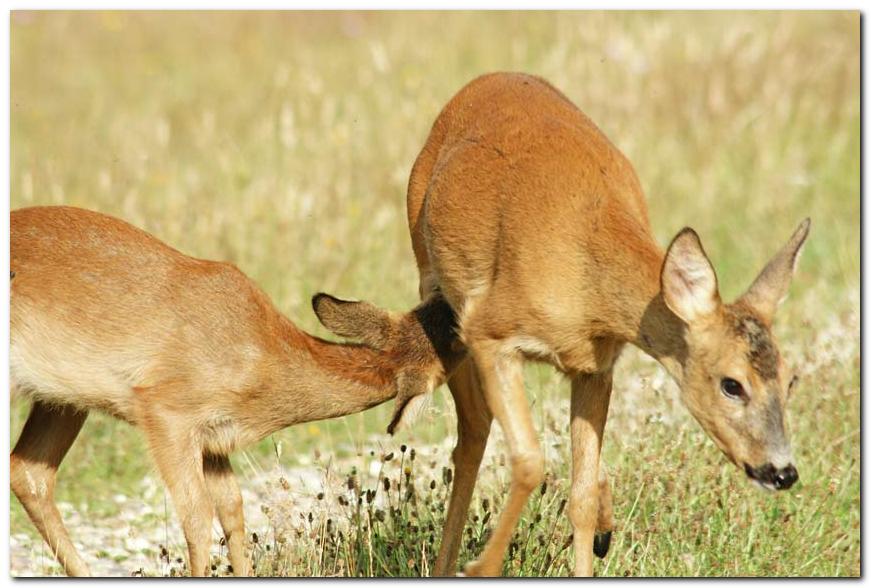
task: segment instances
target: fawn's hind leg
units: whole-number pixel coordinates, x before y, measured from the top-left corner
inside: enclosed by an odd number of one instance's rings
[[[54,407],[35,401],[17,443],[10,456],[10,476],[11,488],[68,576],[90,576],[89,568],[75,548],[54,502],[54,491],[57,469],[85,422],[88,413],[68,406]]]
[[[227,543],[231,565],[236,576],[246,576],[250,574],[249,562],[245,552],[245,533],[242,496],[228,457],[224,455],[205,454],[203,468],[206,483],[218,515]]]

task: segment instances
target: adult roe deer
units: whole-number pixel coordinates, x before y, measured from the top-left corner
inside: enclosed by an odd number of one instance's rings
[[[721,303],[715,273],[694,230],[680,230],[664,254],[653,238],[641,186],[630,163],[574,104],[544,80],[524,74],[498,73],[478,77],[454,96],[440,113],[411,172],[407,198],[409,224],[423,299],[442,294],[457,315],[459,334],[471,356],[447,380],[458,412],[458,440],[453,456],[456,470],[444,533],[434,571],[438,575],[453,573],[468,507],[493,417],[503,429],[510,454],[512,482],[504,509],[479,559],[464,568],[467,575],[498,575],[513,530],[529,494],[544,478],[543,458],[523,390],[522,367],[525,358],[548,362],[571,378],[572,479],[568,514],[573,527],[574,574],[591,576],[595,530],[610,531],[610,491],[598,462],[611,391],[612,367],[624,345],[630,342],[657,360],[678,383],[684,403],[721,450],[752,479],[769,488],[788,489],[798,478],[784,421],[784,407],[794,379],[780,357],[770,327],[776,307],[784,297],[810,223],[806,219],[738,300],[731,304]],[[603,556],[610,535],[595,550]]]
[[[391,315],[393,340],[379,339],[380,351],[366,346],[326,342],[302,331],[280,313],[261,290],[233,265],[188,257],[133,226],[104,214],[68,207],[34,207],[11,212],[10,380],[13,390],[31,396],[33,407],[10,458],[11,488],[68,575],[89,575],[88,566],[76,551],[53,500],[56,471],[91,410],[105,411],[140,428],[175,505],[188,546],[191,575],[206,574],[213,516],[216,511],[225,536],[234,573],[248,575],[241,496],[227,454],[291,424],[352,414],[382,403],[406,388],[420,394],[444,378],[442,360],[452,356],[453,316],[440,300],[433,300],[404,315]]]

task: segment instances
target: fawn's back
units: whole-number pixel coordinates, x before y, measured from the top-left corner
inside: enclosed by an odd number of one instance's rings
[[[104,410],[127,420],[134,420],[132,405],[135,388],[146,388],[174,380],[180,385],[196,382],[196,387],[184,393],[191,396],[227,389],[246,390],[253,385],[275,339],[269,332],[294,328],[279,316],[265,295],[232,265],[189,258],[129,224],[89,211],[65,207],[36,207],[11,212],[11,328],[10,373],[13,387],[47,402]]]

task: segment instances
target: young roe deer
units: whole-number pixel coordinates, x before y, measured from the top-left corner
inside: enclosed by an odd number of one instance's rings
[[[225,534],[232,568],[237,575],[249,574],[241,497],[227,454],[292,424],[351,414],[381,404],[406,388],[419,395],[443,380],[441,352],[451,357],[452,311],[437,298],[404,315],[389,315],[395,329],[377,340],[380,348],[327,342],[303,332],[277,310],[263,292],[233,265],[188,257],[133,226],[104,214],[68,207],[34,207],[11,212],[10,382],[14,391],[30,396],[34,405],[10,458],[11,488],[68,575],[87,575],[90,571],[72,543],[53,500],[56,471],[91,410],[104,411],[142,430],[151,454],[170,493],[185,534],[191,575],[207,574],[212,522],[215,510]]]
[[[678,383],[684,403],[725,455],[757,482],[769,488],[788,489],[798,478],[785,425],[784,408],[793,380],[779,353],[770,329],[775,308],[784,297],[810,223],[806,219],[738,301],[724,305],[719,296],[716,275],[696,233],[688,227],[678,233],[664,254],[652,235],[642,188],[629,161],[575,105],[544,80],[524,74],[500,73],[482,76],[464,87],[440,113],[413,168],[408,187],[408,218],[423,299],[439,291],[456,313],[460,337],[471,356],[447,380],[458,412],[458,442],[453,454],[456,472],[435,574],[452,574],[471,495],[493,417],[504,431],[510,456],[512,481],[504,509],[479,559],[464,568],[467,575],[499,575],[506,549],[527,497],[544,478],[543,458],[524,391],[522,372],[524,358],[548,362],[571,378],[572,478],[568,514],[572,524],[576,576],[591,576],[595,531],[611,529],[609,489],[598,462],[611,391],[613,365],[624,345],[630,342],[657,360]],[[607,551],[607,533],[596,554]]]

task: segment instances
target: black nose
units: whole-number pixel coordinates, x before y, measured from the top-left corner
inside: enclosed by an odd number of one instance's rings
[[[774,473],[773,480],[775,487],[779,490],[784,490],[790,488],[798,479],[798,473],[795,467],[791,464],[783,468],[779,469]]]
[[[783,468],[777,469],[770,463],[757,467],[752,467],[745,463],[745,470],[748,476],[760,482],[769,484],[778,490],[784,490],[790,488],[798,479],[798,474],[796,468],[791,464]]]

